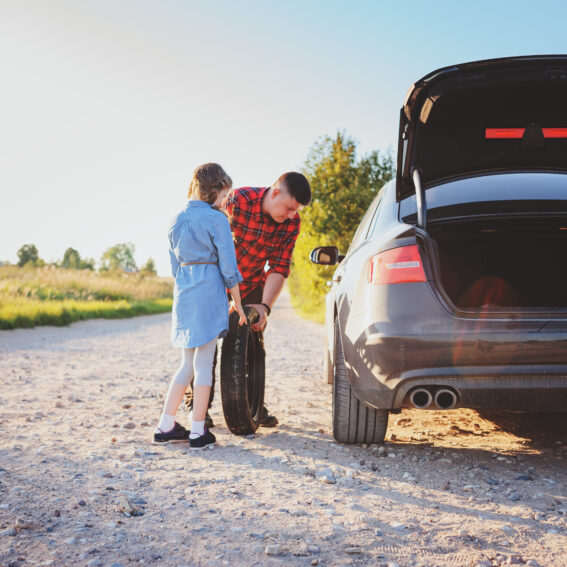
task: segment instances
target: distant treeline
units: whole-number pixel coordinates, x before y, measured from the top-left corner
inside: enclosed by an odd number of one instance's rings
[[[54,263],[48,264],[39,257],[38,247],[34,244],[24,244],[17,252],[18,261],[17,265],[20,267],[42,267],[48,265],[70,269],[81,270],[95,270],[95,260],[88,258],[83,259],[77,250],[71,247],[67,248],[64,253],[62,260]],[[130,272],[135,272],[139,271],[134,259],[135,246],[131,243],[121,243],[108,248],[101,257],[99,263],[99,271],[112,271],[116,270]],[[156,271],[154,260],[150,257],[140,270],[148,274],[155,275]]]

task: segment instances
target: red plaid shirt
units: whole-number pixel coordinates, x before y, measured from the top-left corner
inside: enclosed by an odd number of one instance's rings
[[[231,218],[231,224],[234,235],[235,247],[239,270],[243,276],[243,280],[240,284],[241,297],[244,297],[254,290],[264,286],[267,275],[271,272],[279,273],[287,278],[289,274],[293,250],[300,230],[300,218],[298,213],[293,219],[288,219],[281,223],[277,223],[268,215],[261,211],[262,199],[268,188],[259,188],[245,187],[234,190],[226,206]]]

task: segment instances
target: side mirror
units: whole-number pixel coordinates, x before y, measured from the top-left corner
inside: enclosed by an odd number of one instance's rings
[[[315,264],[324,265],[334,265],[341,261],[345,257],[339,254],[337,247],[333,246],[326,246],[324,247],[319,247],[312,250],[310,254],[310,261]]]

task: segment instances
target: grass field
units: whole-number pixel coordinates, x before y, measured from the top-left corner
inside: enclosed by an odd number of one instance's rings
[[[0,266],[0,329],[10,329],[40,325],[66,325],[75,321],[92,318],[120,318],[171,311],[172,279],[140,274],[102,272],[98,273],[87,270],[72,270],[51,267],[33,268],[20,268],[16,266]]]

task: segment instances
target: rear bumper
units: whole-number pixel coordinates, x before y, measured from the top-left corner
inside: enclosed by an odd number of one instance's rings
[[[349,372],[352,386],[356,396],[365,403],[373,407],[383,409],[395,409],[411,406],[408,395],[416,388],[424,387],[434,395],[439,389],[448,388],[457,394],[456,407],[490,410],[533,411],[567,411],[567,364],[541,364],[541,360],[531,364],[507,364],[484,366],[473,365],[463,366],[427,366],[419,364],[420,358],[425,362],[423,354],[427,347],[423,345],[416,351],[405,349],[405,353],[412,362],[410,369],[397,364],[392,371],[388,372],[388,363],[392,359],[381,349],[369,349],[366,354],[366,365],[356,370],[350,365]],[[567,352],[567,339],[563,343],[562,350]],[[392,346],[392,350],[397,355],[396,346]],[[438,409],[433,404],[427,409]],[[400,339],[392,339],[395,345]],[[447,344],[447,351],[452,348]]]
[[[369,406],[381,409],[397,409],[410,406],[409,395],[416,387],[424,387],[434,394],[437,389],[449,388],[457,394],[456,407],[492,410],[529,411],[567,411],[567,321],[517,320],[484,320],[458,318],[446,312],[433,297],[427,285],[404,284],[388,290],[388,312],[381,312],[377,303],[374,309],[357,317],[349,317],[348,324],[343,330],[342,341],[350,382],[356,396]],[[368,315],[376,317],[369,325]],[[392,310],[393,303],[401,309]]]

